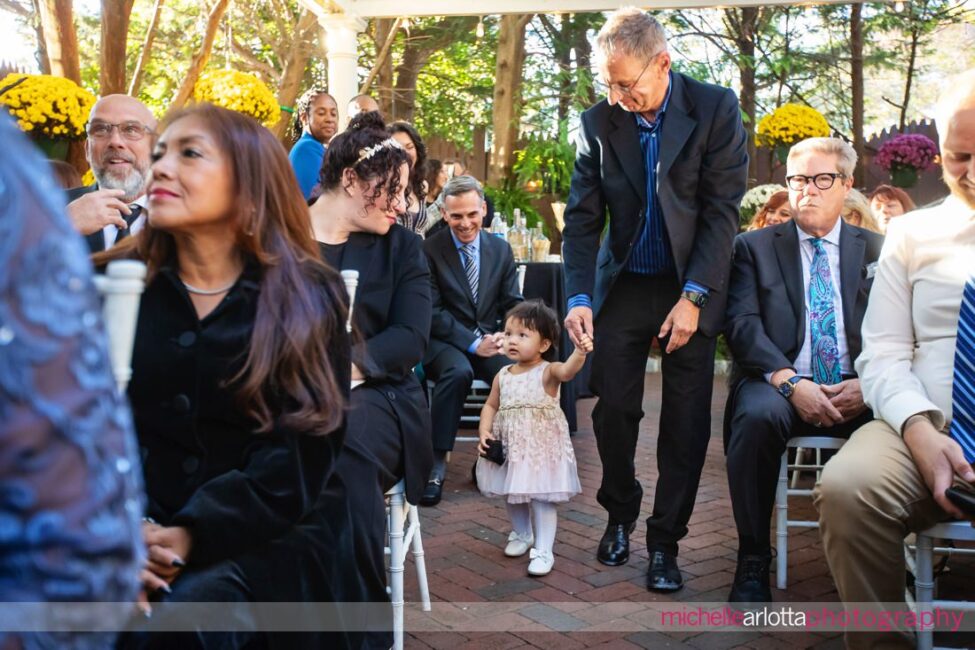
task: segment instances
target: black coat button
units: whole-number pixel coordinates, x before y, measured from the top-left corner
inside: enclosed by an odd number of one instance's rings
[[[392,401],[396,401],[396,396],[394,392],[392,391],[388,391],[387,393],[387,397]]]
[[[197,337],[196,333],[191,331],[186,331],[179,336],[177,340],[178,344],[184,348],[192,346],[196,342]]]
[[[174,397],[172,404],[175,411],[179,413],[187,413],[190,409],[191,403],[189,398],[184,394],[179,394]]]
[[[193,474],[198,470],[200,465],[200,461],[197,457],[193,456],[189,456],[183,460],[182,467],[183,471],[187,474]]]

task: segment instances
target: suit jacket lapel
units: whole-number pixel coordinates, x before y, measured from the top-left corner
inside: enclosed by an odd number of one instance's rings
[[[455,280],[466,294],[470,302],[472,312],[476,314],[476,308],[466,275],[460,261],[460,254],[454,244],[453,237],[448,229],[442,238],[441,251],[441,255],[445,263],[455,276]]]
[[[105,250],[104,229],[99,229],[85,237],[90,253],[96,253]]]
[[[775,227],[776,231],[776,237],[773,244],[776,256],[785,285],[787,294],[798,326],[798,350],[805,335],[804,298],[804,285],[800,255],[798,236],[795,224],[790,221]]]
[[[689,98],[685,94],[685,89],[683,79],[680,74],[674,72],[671,77],[673,86],[669,103],[663,118],[663,123],[661,127],[659,155],[659,164],[657,172],[658,188],[661,181],[667,174],[698,122],[688,115],[693,106]]]
[[[860,275],[863,264],[865,248],[865,242],[855,230],[844,222],[841,226],[840,237],[840,272],[842,307],[845,328],[848,342],[852,340],[859,340],[859,327],[854,327],[854,311],[860,283]]]
[[[640,137],[635,118],[632,114],[625,112],[617,105],[613,110],[611,120],[616,128],[609,133],[609,141],[620,162],[623,171],[639,197],[641,206],[646,205],[646,175],[643,154],[640,144]]]

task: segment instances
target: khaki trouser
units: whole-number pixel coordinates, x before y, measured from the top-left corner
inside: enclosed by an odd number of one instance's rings
[[[874,420],[854,432],[846,445],[827,463],[814,493],[814,502],[820,513],[820,528],[828,563],[842,601],[846,603],[904,603],[905,578],[904,539],[908,533],[923,530],[949,517],[933,499],[900,435],[881,420]],[[845,640],[848,648],[912,648],[915,644],[914,637],[900,633],[859,633],[847,633]]]

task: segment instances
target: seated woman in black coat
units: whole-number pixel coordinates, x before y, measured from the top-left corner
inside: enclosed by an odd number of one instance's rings
[[[148,263],[149,280],[140,307],[129,391],[142,458],[148,505],[144,536],[149,558],[140,578],[151,601],[228,603],[361,600],[358,575],[346,559],[354,552],[344,488],[334,471],[343,442],[350,359],[345,324],[344,288],[336,273],[321,262],[305,207],[283,149],[271,133],[247,116],[204,104],[175,115],[159,138],[152,158],[147,227],[95,261],[135,255]],[[358,647],[362,635],[335,634],[330,637],[265,635],[254,632],[268,622],[242,606],[227,624],[230,632],[153,635],[142,632],[123,636],[120,647],[330,647]]]
[[[383,493],[405,476],[406,499],[417,504],[432,464],[429,415],[421,385],[411,369],[421,361],[428,342],[431,316],[430,277],[419,237],[396,223],[398,215],[405,207],[404,193],[409,179],[408,157],[398,143],[387,134],[377,112],[357,116],[346,131],[333,138],[325,157],[321,179],[323,193],[310,209],[315,236],[327,261],[337,269],[359,271],[359,281],[353,309],[353,323],[363,342],[353,348],[353,380],[365,382],[353,389],[344,450],[337,468],[347,485],[356,534],[357,560],[373,601],[387,601],[383,555],[385,522]],[[389,644],[372,638],[374,645]]]

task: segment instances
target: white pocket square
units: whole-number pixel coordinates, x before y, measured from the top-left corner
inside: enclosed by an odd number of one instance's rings
[[[877,271],[878,263],[876,262],[872,262],[865,267],[865,279],[871,279],[876,275]]]

